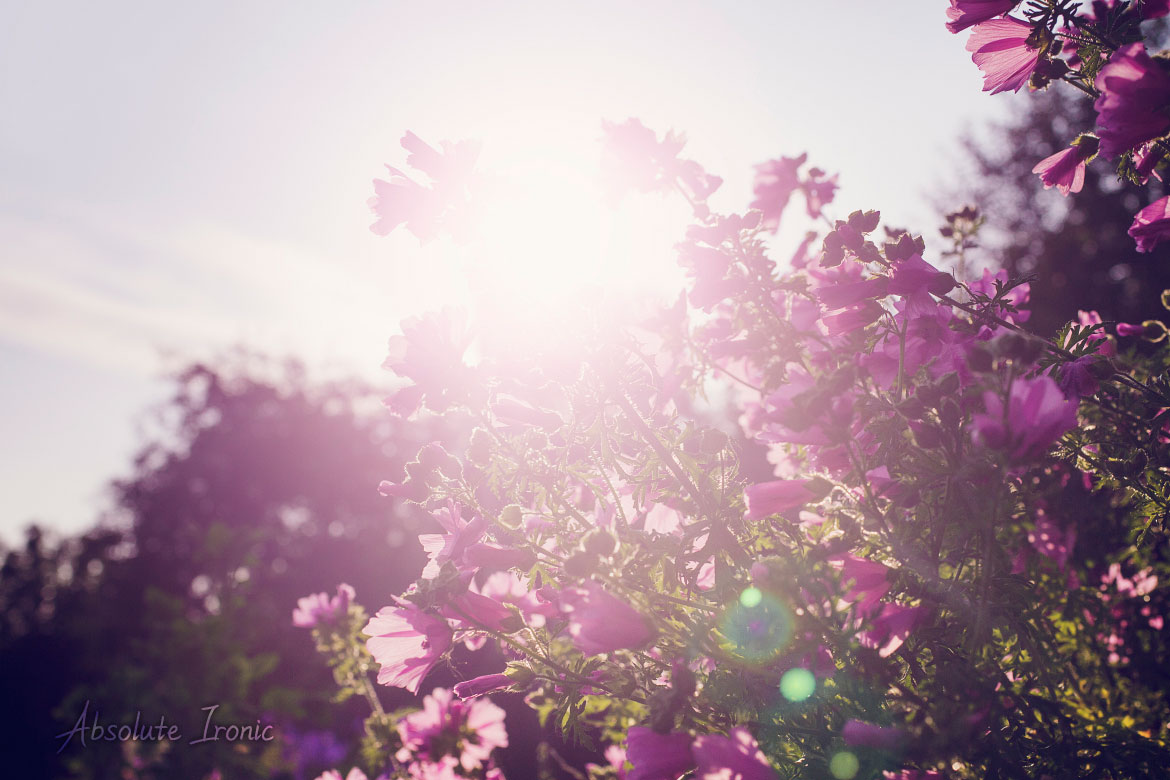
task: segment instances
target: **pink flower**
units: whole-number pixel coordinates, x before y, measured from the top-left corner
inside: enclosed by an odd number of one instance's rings
[[[407,762],[417,757],[439,763],[445,758],[455,758],[464,771],[471,771],[489,763],[492,750],[508,746],[508,737],[504,724],[505,712],[485,698],[469,702],[457,700],[449,689],[437,688],[424,698],[422,710],[408,715],[398,722],[398,732],[403,745],[395,756],[400,762]]]
[[[1083,187],[1087,161],[1096,154],[1098,143],[1090,136],[1084,136],[1085,141],[1076,143],[1044,159],[1033,168],[1032,172],[1039,175],[1046,189],[1055,187],[1064,195],[1080,192]]]
[[[437,412],[444,412],[450,404],[466,397],[468,390],[475,386],[474,372],[465,365],[463,356],[473,340],[462,313],[450,308],[402,321],[402,335],[393,336],[389,341],[387,357],[382,367],[414,383],[386,399],[386,405],[401,416],[411,416],[425,399],[428,407]]]
[[[1170,78],[1164,69],[1145,52],[1143,44],[1139,42],[1118,49],[1098,75],[1095,84],[1100,93],[1094,105],[1098,113],[1098,119],[1101,154],[1108,158],[1113,158],[1163,134],[1170,128],[1170,118],[1163,109],[1170,101]]]
[[[804,505],[816,499],[816,495],[808,488],[812,480],[794,479],[790,480],[777,480],[748,486],[743,493],[746,506],[745,518],[749,520],[757,520]]]
[[[441,534],[420,534],[418,538],[421,545],[428,556],[428,561],[421,574],[422,579],[432,579],[437,577],[444,563],[451,562],[458,567],[462,566],[466,550],[477,543],[484,535],[488,521],[477,513],[469,520],[462,518],[462,507],[450,500],[446,506],[433,513],[432,517],[438,522],[445,532]]]
[[[735,727],[726,737],[719,735],[701,735],[693,742],[692,751],[697,767],[696,778],[703,780],[775,780],[778,776],[748,730],[743,727]]]
[[[836,174],[826,178],[825,172],[818,168],[811,168],[808,172],[808,178],[800,184],[805,197],[806,203],[806,210],[810,218],[815,219],[820,217],[825,206],[832,203],[838,186],[838,178]]]
[[[1096,354],[1112,358],[1116,353],[1116,345],[1103,328],[1097,328],[1092,333],[1085,337],[1086,342],[1096,343],[1097,347]],[[1084,327],[1102,324],[1102,319],[1097,311],[1088,311],[1078,310],[1078,324]]]
[[[1137,250],[1142,253],[1150,252],[1159,243],[1170,236],[1170,196],[1165,196],[1141,210],[1136,216],[1133,223],[1127,232],[1137,243]]]
[[[293,612],[293,625],[299,627],[313,627],[323,622],[333,622],[347,614],[348,607],[355,595],[354,589],[347,584],[343,583],[337,587],[337,594],[331,599],[323,592],[309,595],[298,600],[297,607]]]
[[[857,331],[870,325],[881,317],[886,312],[877,301],[869,300],[835,314],[824,317],[822,321],[827,331],[830,336],[843,336]]]
[[[760,210],[763,214],[762,223],[763,227],[774,232],[778,229],[780,220],[792,193],[800,188],[799,168],[807,161],[807,155],[803,154],[794,158],[785,157],[756,165],[756,175],[753,187],[755,197],[749,208]]]
[[[364,772],[359,768],[353,767],[345,777],[344,780],[368,780]],[[316,778],[316,780],[342,780],[341,774],[336,770],[328,770]]]
[[[617,780],[628,780],[628,776],[626,766],[627,761],[626,750],[618,745],[609,745],[605,750],[603,754],[610,769],[612,769]],[[586,764],[586,769],[590,770],[589,775],[593,776],[593,771],[601,769],[597,764]]]
[[[1027,41],[1032,31],[1031,25],[1012,18],[987,20],[975,26],[966,46],[967,50],[972,52],[973,61],[984,73],[984,90],[994,94],[1005,91],[1017,91],[1027,83],[1036,69],[1039,61],[1038,51],[1028,46]]]
[[[692,754],[690,735],[676,731],[666,734],[659,734],[648,728],[642,727],[633,727],[628,730],[627,739],[626,759],[631,763],[632,768],[627,775],[627,780],[674,780],[692,768],[695,764]]]
[[[661,140],[638,120],[632,118],[621,124],[602,121],[603,136],[602,176],[611,198],[616,200],[630,190],[643,192],[662,191],[678,185],[696,205],[707,199],[723,182],[719,177],[706,173],[697,162],[678,158],[685,144],[685,136],[670,132]],[[697,207],[704,217],[706,212]]]
[[[453,688],[455,695],[462,699],[473,698],[501,690],[511,686],[513,681],[503,672],[481,676],[455,684]]]
[[[950,0],[950,7],[946,12],[948,20],[946,27],[952,33],[957,33],[968,28],[1009,12],[1017,4],[1019,0]]]
[[[381,666],[377,680],[379,684],[397,686],[416,694],[424,677],[450,648],[452,643],[452,631],[447,621],[424,612],[412,603],[399,599],[397,607],[382,607],[362,631],[371,638],[367,640],[367,648]]]
[[[654,637],[654,632],[645,618],[625,601],[607,593],[597,581],[590,581],[584,589],[577,589],[564,597],[565,606],[570,613],[569,633],[577,647],[587,655],[606,653],[625,648],[634,648],[644,644]]]
[[[505,633],[517,630],[523,626],[519,617],[501,603],[472,591],[466,591],[441,610],[443,616],[458,622],[458,627],[469,630],[474,630],[481,627]]]
[[[387,235],[402,224],[424,244],[445,231],[462,238],[466,230],[469,213],[469,186],[474,180],[473,170],[480,151],[478,143],[465,141],[457,143],[442,142],[442,153],[428,145],[411,131],[401,139],[401,146],[408,151],[407,165],[427,175],[432,181],[429,187],[419,184],[400,170],[387,165],[389,180],[374,180],[375,195],[367,202],[377,218],[370,230],[380,235]]]
[[[846,745],[884,750],[896,749],[906,737],[903,730],[893,727],[885,727],[867,723],[854,719],[849,719],[842,729],[842,737]]]
[[[1023,460],[1040,456],[1062,435],[1076,424],[1077,404],[1066,399],[1054,380],[1046,375],[1031,379],[1017,379],[1012,385],[1006,408],[1000,395],[989,391],[984,394],[985,413],[975,415],[972,420],[975,440],[984,446],[1008,452],[1013,460]]]

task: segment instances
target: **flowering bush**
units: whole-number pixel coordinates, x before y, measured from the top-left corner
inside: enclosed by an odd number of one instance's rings
[[[398,413],[466,414],[476,422],[467,439],[429,444],[382,492],[429,508],[439,532],[418,537],[430,560],[413,586],[370,619],[348,594],[302,602],[297,620],[311,624],[344,692],[366,695],[372,707],[364,753],[369,769],[397,777],[499,777],[492,751],[508,744],[501,711],[483,697],[496,692],[522,693],[542,722],[606,756],[586,769],[593,778],[1159,777],[1170,759],[1165,643],[1166,510],[1170,509],[1170,359],[1161,322],[1108,323],[1089,311],[1047,339],[1025,330],[1030,282],[989,271],[967,278],[980,216],[970,208],[948,215],[942,248],[883,224],[876,210],[830,216],[837,181],[799,155],[758,165],[754,201],[745,213],[716,214],[706,202],[722,181],[682,155],[685,140],[630,122],[605,125],[604,174],[613,194],[672,191],[689,201],[696,221],[676,249],[688,286],[674,304],[648,317],[582,314],[579,330],[553,352],[467,355],[477,327],[452,310],[406,322],[386,365],[407,382],[387,403]],[[1083,167],[1096,157],[1118,158],[1124,176],[1156,175],[1169,125],[1170,77],[1139,41],[1141,19],[1167,14],[1166,3],[1073,2],[1003,2],[950,0],[949,29],[971,29],[969,46],[991,92],[1065,81],[1096,96],[1101,132],[1036,165],[1046,184],[1075,194]],[[461,182],[474,181],[472,147],[446,144],[440,153],[410,134],[402,143],[437,184],[420,201],[398,196],[419,186],[399,171],[372,202],[380,232],[403,223],[426,241],[474,206]],[[429,693],[420,712],[384,713],[371,681],[423,692],[428,673],[461,644],[471,649],[495,643],[508,661],[498,671]],[[772,238],[795,195],[815,225],[786,264],[777,264]],[[1170,235],[1164,199],[1139,213],[1132,234],[1142,243]],[[732,400],[740,431],[731,435],[695,403],[716,388]],[[766,448],[770,479],[745,479],[746,438]]]

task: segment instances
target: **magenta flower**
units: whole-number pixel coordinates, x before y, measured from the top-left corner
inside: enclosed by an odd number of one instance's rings
[[[876,301],[870,300],[834,314],[826,316],[821,320],[830,336],[843,336],[857,331],[868,326],[879,319],[886,312]]]
[[[680,732],[660,734],[646,727],[630,727],[627,736],[626,758],[633,767],[627,775],[627,780],[674,780],[696,765],[692,756],[691,739],[688,734]]]
[[[1098,74],[1095,84],[1100,93],[1094,105],[1097,111],[1101,154],[1108,158],[1113,158],[1163,134],[1170,128],[1170,117],[1163,111],[1170,100],[1170,79],[1165,70],[1146,53],[1142,43],[1134,43],[1116,50],[1109,63]]]
[[[743,727],[736,727],[726,736],[708,734],[697,737],[692,745],[692,751],[697,767],[696,778],[700,780],[775,780],[778,776],[748,730]]]
[[[853,583],[844,597],[844,601],[857,602],[859,614],[868,615],[875,611],[881,599],[888,591],[890,587],[888,576],[890,568],[880,563],[868,560],[849,554],[836,557],[841,561],[841,583]]]
[[[950,0],[950,6],[946,12],[948,20],[946,27],[952,33],[957,33],[970,27],[984,22],[1007,13],[1017,4],[1019,0]]]
[[[299,599],[292,617],[294,626],[311,628],[323,622],[328,623],[334,622],[345,615],[355,595],[354,589],[347,584],[343,583],[337,587],[337,594],[331,600],[325,592],[313,594]]]
[[[1039,175],[1046,189],[1056,187],[1064,196],[1082,191],[1087,163],[1097,152],[1098,142],[1090,136],[1083,136],[1084,141],[1079,141],[1037,163],[1032,172]]]
[[[792,194],[801,187],[799,169],[807,161],[807,155],[803,154],[796,158],[785,157],[756,165],[756,173],[753,189],[755,198],[749,206],[762,212],[762,226],[774,232],[778,229],[780,220]]]
[[[1133,223],[1127,232],[1137,243],[1137,252],[1146,253],[1152,251],[1155,246],[1165,239],[1170,236],[1170,196],[1165,196],[1141,210],[1136,216]]]
[[[867,723],[854,719],[849,719],[842,729],[842,738],[847,745],[882,750],[890,750],[895,749],[905,740],[905,732],[901,729],[893,727],[885,727]]]
[[[453,689],[455,695],[462,699],[473,698],[505,689],[512,685],[512,680],[503,672],[481,676],[454,684]]]
[[[890,293],[906,297],[920,298],[929,294],[941,296],[951,291],[956,285],[955,278],[950,274],[942,271],[925,261],[920,255],[916,254],[895,264],[890,277],[888,289]]]
[[[626,767],[627,758],[625,749],[618,745],[609,745],[604,752],[605,759],[609,767],[613,772],[617,780],[628,780],[628,775]],[[593,776],[593,772],[602,768],[598,765],[590,763],[586,765],[586,769],[590,771],[590,776]]]
[[[577,589],[564,597],[565,606],[570,613],[569,633],[577,647],[587,655],[607,653],[620,649],[640,647],[654,637],[654,632],[647,620],[627,602],[608,593],[595,581],[590,581],[584,589]]]
[[[377,680],[379,684],[401,687],[416,694],[424,677],[450,648],[452,643],[452,631],[447,621],[424,612],[415,605],[404,600],[398,600],[398,606],[381,608],[362,631],[368,637],[367,648],[381,666]]]
[[[469,702],[457,700],[449,689],[437,688],[424,698],[422,710],[408,715],[398,722],[397,730],[403,745],[395,756],[402,763],[416,758],[436,763],[444,763],[443,759],[452,758],[465,771],[475,770],[489,763],[492,750],[508,746],[508,736],[504,725],[505,711],[485,698]]]
[[[984,394],[985,413],[975,415],[972,420],[975,440],[986,447],[1007,452],[1013,460],[1024,460],[1040,456],[1062,435],[1077,423],[1077,404],[1067,400],[1054,380],[1045,375],[1032,379],[1017,379],[1012,385],[1006,408],[1000,395],[989,391]]]
[[[885,658],[898,650],[911,633],[927,615],[924,607],[908,607],[898,604],[886,603],[877,617],[873,619],[871,629],[858,635],[858,639],[863,646],[878,650],[880,657]]]
[[[1076,541],[1076,528],[1066,530],[1056,523],[1043,510],[1039,509],[1034,530],[1028,533],[1028,541],[1037,552],[1055,562],[1061,570],[1065,570],[1069,558]]]
[[[474,630],[481,627],[500,632],[507,633],[517,630],[523,625],[519,616],[497,601],[472,591],[466,591],[440,610],[443,616],[459,622],[459,628]]]
[[[975,26],[966,46],[967,50],[972,52],[972,59],[984,74],[984,90],[994,94],[1005,91],[1017,91],[1029,81],[1039,62],[1039,52],[1026,43],[1032,31],[1031,25],[1012,18],[987,20]]]
[[[745,519],[757,520],[804,505],[818,498],[808,486],[812,480],[793,479],[789,480],[782,479],[748,486],[743,493],[746,507]]]

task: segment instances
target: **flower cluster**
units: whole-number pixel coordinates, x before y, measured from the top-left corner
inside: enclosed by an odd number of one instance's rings
[[[1096,134],[1083,133],[1066,149],[1038,162],[1033,172],[1040,175],[1045,187],[1056,187],[1065,196],[1082,190],[1086,166],[1097,157],[1118,161],[1118,174],[1140,185],[1159,172],[1170,152],[1170,72],[1164,60],[1147,52],[1140,23],[1170,14],[1170,4],[1162,0],[1099,0],[1084,4],[1066,1],[1020,3],[1016,0],[950,0],[947,27],[953,34],[971,28],[967,48],[984,76],[984,90],[993,93],[1019,90],[1025,86],[1038,89],[1061,80],[1094,98],[1097,117]],[[1170,235],[1170,196],[1159,199],[1137,213],[1130,231],[1140,252],[1147,252]]]
[[[1166,339],[1161,322],[1111,325],[1089,311],[1048,339],[1024,330],[1031,283],[989,270],[968,279],[966,253],[981,220],[973,208],[949,215],[941,251],[919,235],[883,226],[879,211],[829,214],[838,183],[800,155],[757,165],[753,202],[740,213],[716,213],[706,202],[721,180],[681,154],[683,139],[629,122],[604,125],[605,172],[614,194],[676,192],[689,202],[696,220],[676,249],[687,287],[651,317],[624,311],[593,312],[555,354],[494,353],[477,342],[477,326],[452,310],[406,321],[385,365],[406,383],[386,402],[395,414],[459,414],[469,429],[428,445],[380,491],[428,511],[435,527],[418,538],[428,560],[415,583],[369,619],[353,604],[342,626],[316,619],[319,647],[333,655],[338,682],[371,701],[366,756],[397,777],[498,778],[492,750],[507,747],[502,712],[488,695],[522,695],[543,723],[605,754],[587,770],[596,778],[961,777],[1158,776],[1170,758],[1161,640],[1167,601],[1157,586],[1170,567],[1162,540],[1170,510],[1170,354],[1142,355],[1125,343]],[[1036,166],[1047,185],[1075,193],[1093,155],[1133,155],[1167,130],[1142,113],[1161,88],[1159,65],[1128,44],[1106,53],[1103,44],[1160,12],[1157,4],[1093,3],[1086,17],[1069,2],[1029,3],[1018,19],[1014,2],[951,0],[949,28],[971,31],[971,48],[992,92],[1064,79],[1099,90],[1102,129]],[[498,669],[432,692],[414,713],[385,714],[367,676],[417,695],[433,670],[462,648],[475,652],[490,643],[502,657]],[[796,250],[777,262],[773,238],[797,191],[813,221]],[[696,402],[715,386],[734,412],[730,425]],[[1163,222],[1151,215],[1141,236],[1155,242]]]

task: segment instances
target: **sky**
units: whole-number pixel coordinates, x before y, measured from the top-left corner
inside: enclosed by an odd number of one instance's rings
[[[648,280],[668,258],[684,214],[653,196],[626,200],[616,211],[594,204],[589,173],[597,163],[601,121],[638,117],[651,128],[686,132],[688,155],[726,180],[712,204],[720,210],[742,209],[750,199],[752,164],[807,151],[812,162],[842,177],[836,209],[879,208],[889,221],[932,236],[936,221],[930,198],[959,158],[957,136],[1003,113],[1007,99],[986,97],[960,37],[945,32],[944,0],[761,2],[437,2],[31,3],[0,1],[0,542],[14,543],[29,520],[69,533],[88,527],[109,504],[107,483],[128,474],[152,407],[168,397],[164,372],[186,359],[211,357],[236,344],[304,358],[320,376],[351,373],[377,379],[386,339],[404,317],[461,299],[465,271],[514,282],[548,266],[563,288],[604,249],[604,273]],[[477,258],[440,242],[423,247],[402,230],[384,239],[369,232],[371,180],[406,158],[397,140],[409,129],[428,141],[476,139],[483,143],[481,167],[520,180],[532,220],[553,226],[532,234],[519,219],[513,228],[527,260],[499,247]]]

